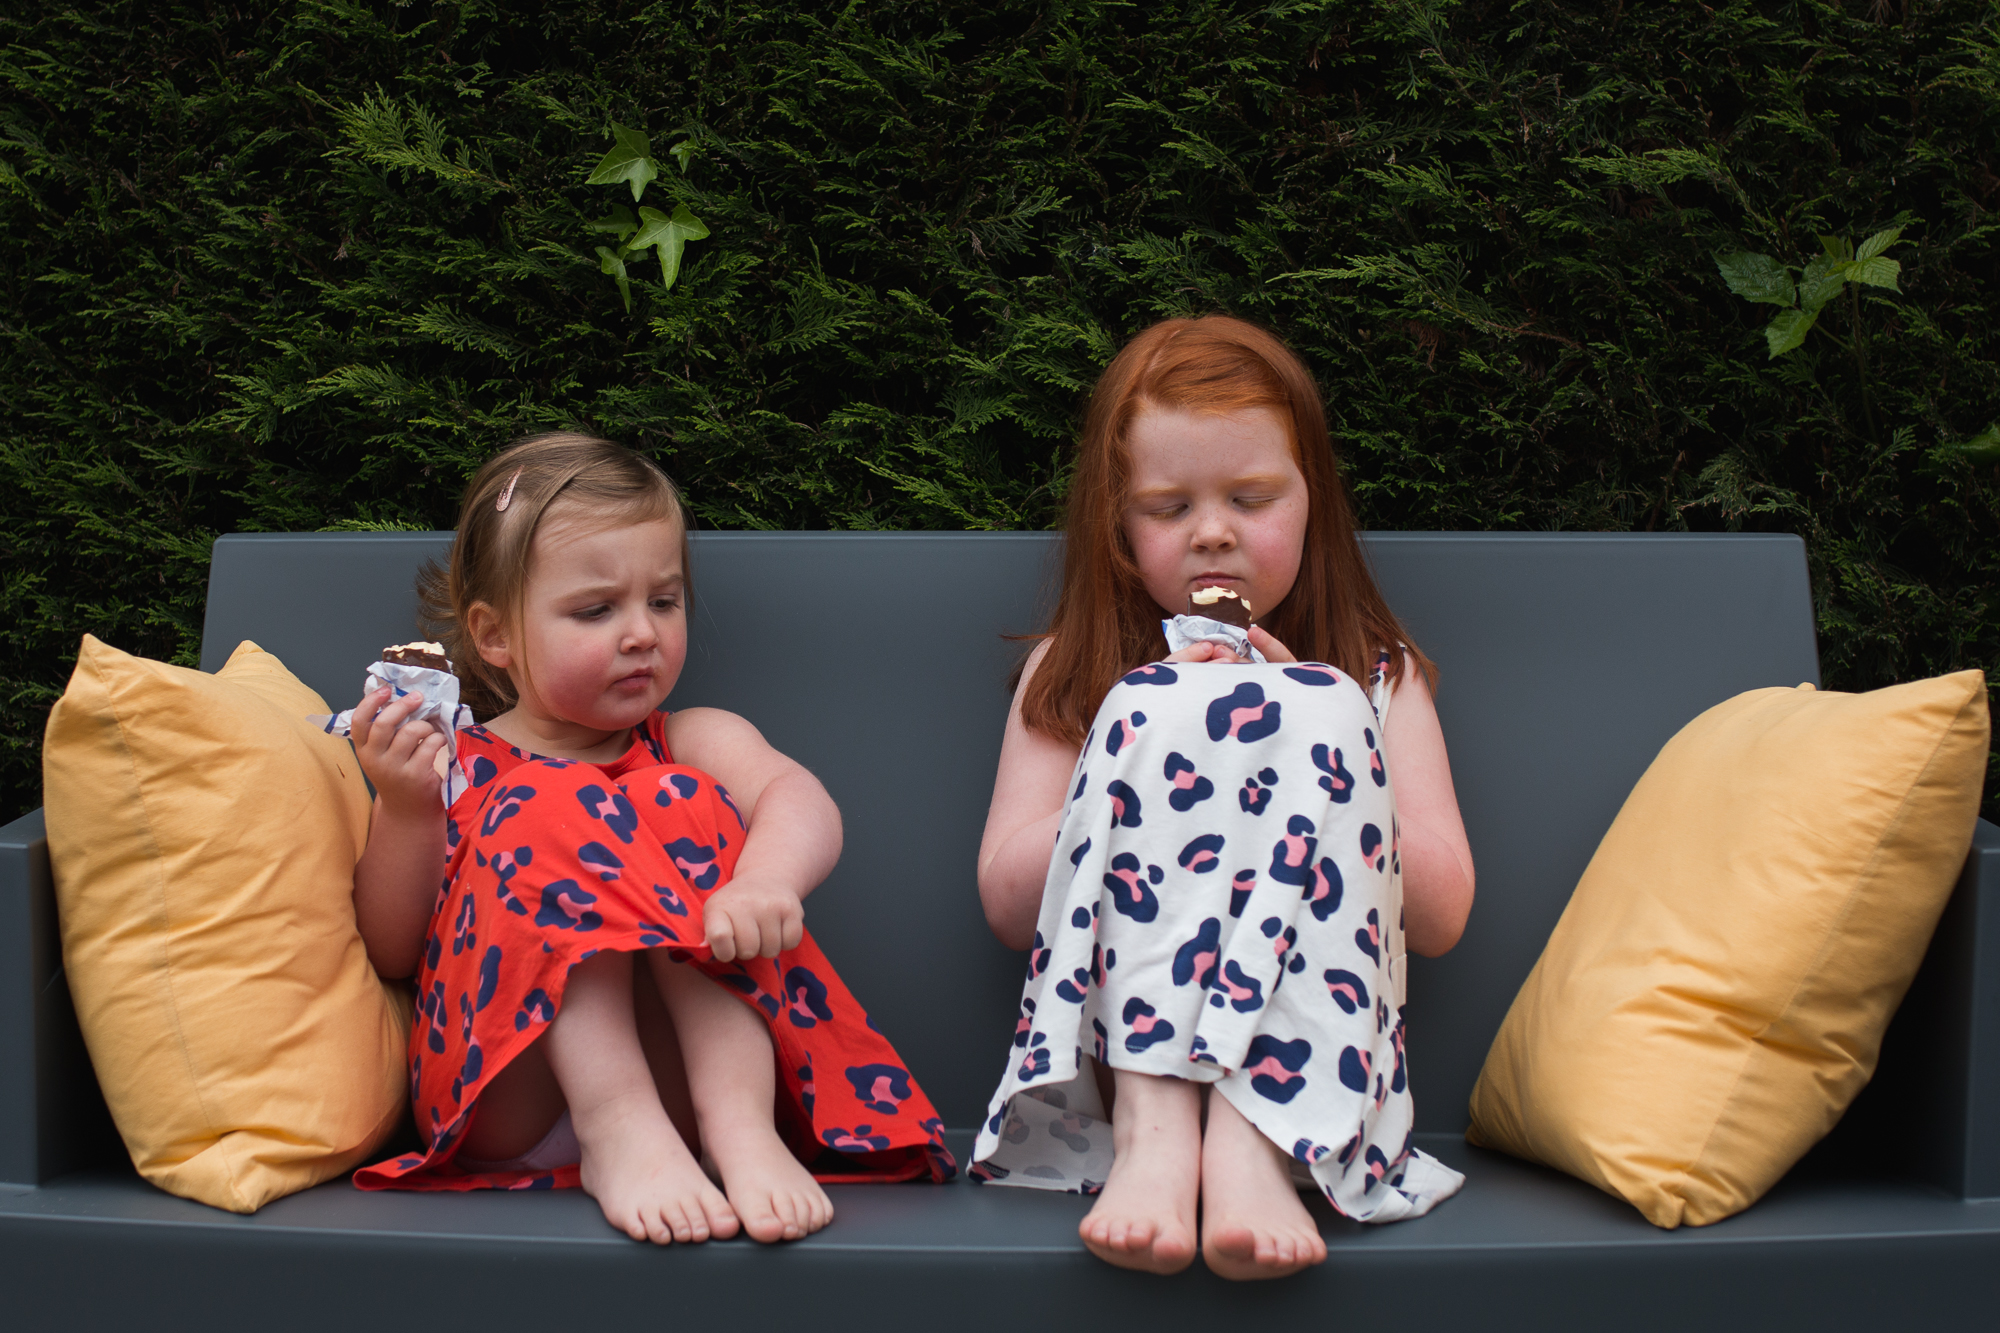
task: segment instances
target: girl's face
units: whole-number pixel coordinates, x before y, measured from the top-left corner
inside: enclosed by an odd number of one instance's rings
[[[634,524],[593,525],[565,516],[546,520],[534,536],[517,634],[507,635],[494,626],[494,652],[483,639],[480,646],[486,660],[507,670],[519,696],[513,714],[542,738],[578,748],[641,723],[668,695],[684,664],[686,652],[685,576],[680,525],[671,519]]]
[[[1206,585],[1228,587],[1248,601],[1259,621],[1265,619],[1291,590],[1300,568],[1308,510],[1307,490],[1280,416],[1267,408],[1212,415],[1149,407],[1134,419],[1127,432],[1130,478],[1122,525],[1146,590],[1167,614],[1186,613],[1190,592]]]

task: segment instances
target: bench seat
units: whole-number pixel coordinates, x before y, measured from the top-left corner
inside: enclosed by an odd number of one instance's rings
[[[782,1248],[740,1241],[660,1250],[617,1236],[582,1193],[365,1194],[338,1180],[240,1217],[164,1195],[124,1165],[80,1043],[63,978],[40,812],[0,830],[0,1063],[0,1307],[15,1327],[354,1328],[372,1318],[497,1329],[577,1327],[600,1317],[1007,1329],[1071,1318],[1184,1326],[1278,1315],[1330,1328],[1378,1317],[1412,1327],[1683,1329],[1696,1322],[1817,1330],[1927,1321],[1970,1328],[2000,1322],[2000,828],[1984,824],[1916,984],[1886,1039],[1880,1072],[1833,1134],[1755,1207],[1715,1226],[1659,1232],[1627,1205],[1563,1175],[1465,1145],[1466,1100],[1493,1034],[1622,799],[1667,737],[1703,709],[1745,689],[1819,680],[1803,548],[1795,537],[1374,533],[1365,542],[1389,601],[1444,672],[1439,704],[1480,882],[1466,939],[1446,958],[1413,960],[1409,1014],[1419,1144],[1468,1176],[1464,1190],[1424,1219],[1364,1229],[1317,1207],[1332,1255],[1324,1266],[1279,1283],[1227,1284],[1197,1267],[1169,1281],[1120,1272],[1089,1257],[1075,1238],[1085,1198],[971,1184],[834,1186],[835,1226]],[[713,704],[740,711],[825,780],[847,820],[846,854],[807,906],[815,936],[938,1105],[961,1163],[1007,1051],[1022,964],[984,929],[973,870],[1006,708],[1005,674],[1044,613],[1059,540],[1047,534],[696,534],[690,658],[670,705]],[[377,647],[411,637],[414,569],[449,540],[438,534],[235,535],[217,541],[202,656],[213,670],[242,637],[256,639],[338,707],[350,701]],[[860,626],[849,613],[855,587],[884,613]]]

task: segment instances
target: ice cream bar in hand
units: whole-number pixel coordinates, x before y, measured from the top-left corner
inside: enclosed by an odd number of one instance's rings
[[[440,642],[418,641],[409,643],[389,646],[382,650],[380,660],[389,663],[449,672],[453,669]]]
[[[1226,624],[1246,629],[1254,623],[1253,610],[1249,602],[1232,590],[1224,587],[1206,587],[1192,591],[1189,600],[1188,615],[1205,617]]]

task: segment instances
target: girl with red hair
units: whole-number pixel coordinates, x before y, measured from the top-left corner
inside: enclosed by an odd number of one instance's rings
[[[1170,1274],[1191,1264],[1198,1243],[1208,1267],[1230,1278],[1278,1277],[1323,1260],[1327,1250],[1296,1189],[1310,1183],[1347,1216],[1376,1223],[1421,1214],[1459,1188],[1461,1176],[1414,1148],[1402,1018],[1407,950],[1440,955],[1456,943],[1471,908],[1474,875],[1432,694],[1436,669],[1403,632],[1368,572],[1312,376],[1278,338],[1242,320],[1216,315],[1165,321],[1139,334],[1107,367],[1088,404],[1071,488],[1061,594],[1049,627],[1021,669],[980,854],[979,886],[990,928],[1030,958],[1012,1057],[974,1151],[979,1180],[1098,1194],[1079,1231],[1090,1251],[1118,1266]],[[1204,638],[1169,654],[1161,618],[1197,610],[1190,595],[1213,587],[1235,593],[1255,617],[1244,648]]]

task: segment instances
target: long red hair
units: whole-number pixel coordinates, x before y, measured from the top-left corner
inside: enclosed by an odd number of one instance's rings
[[[1148,407],[1216,415],[1267,408],[1285,422],[1307,492],[1309,508],[1299,575],[1289,595],[1258,622],[1302,660],[1322,661],[1366,682],[1380,652],[1387,649],[1397,679],[1412,662],[1435,688],[1436,666],[1414,647],[1383,598],[1360,551],[1353,511],[1333,451],[1319,392],[1306,366],[1278,339],[1253,323],[1214,313],[1200,318],[1164,320],[1140,333],[1120,351],[1100,377],[1086,410],[1068,502],[1062,583],[1056,609],[1043,636],[1050,644],[1021,701],[1026,726],[1080,746],[1106,693],[1124,673],[1164,655],[1160,610],[1146,591],[1125,536],[1123,518],[1130,471],[1126,440],[1131,421]]]

